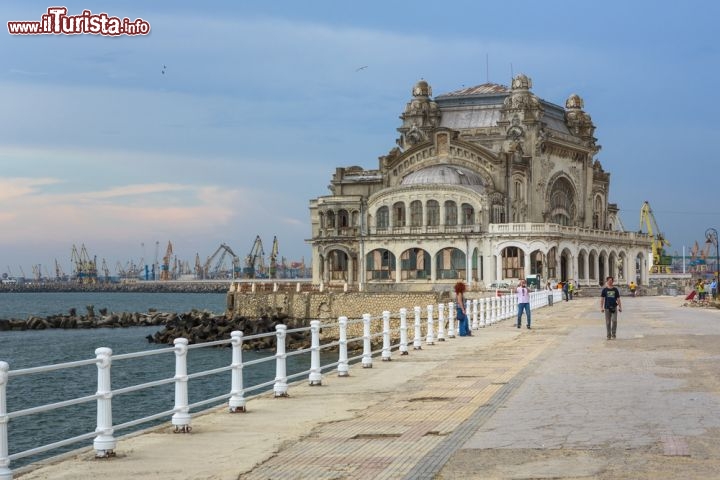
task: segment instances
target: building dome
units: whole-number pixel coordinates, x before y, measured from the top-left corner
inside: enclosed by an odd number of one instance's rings
[[[411,173],[404,177],[401,182],[402,186],[413,185],[462,185],[472,187],[476,190],[484,190],[484,181],[480,175],[472,171],[465,168],[452,165],[434,165]]]
[[[432,90],[430,86],[427,81],[422,79],[417,82],[413,88],[412,93],[413,97],[428,97],[432,96]]]

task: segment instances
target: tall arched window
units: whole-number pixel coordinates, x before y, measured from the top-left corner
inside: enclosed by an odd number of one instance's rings
[[[380,230],[387,229],[389,226],[389,209],[386,205],[377,209],[376,224],[376,228]]]
[[[341,209],[338,213],[338,227],[343,228],[347,228],[349,225],[349,215],[347,210]]]
[[[600,229],[604,229],[604,224],[603,217],[604,219],[603,210],[602,199],[600,195],[596,195],[594,200],[593,213],[593,228]]]
[[[404,202],[396,202],[393,206],[393,227],[405,227],[405,217],[406,219],[405,210],[405,206]]]
[[[439,203],[435,200],[429,200],[427,203],[427,226],[439,226],[440,222],[440,214]]]
[[[572,225],[575,218],[575,191],[572,185],[568,179],[561,177],[553,184],[549,199],[551,216],[552,222],[562,225]]]
[[[457,206],[456,202],[451,200],[447,200],[444,204],[445,214],[445,225],[450,226],[456,226],[458,223],[458,217]]]
[[[474,225],[474,209],[472,205],[463,202],[462,207],[462,225]]]
[[[416,200],[411,202],[410,207],[410,226],[422,226],[422,201]]]

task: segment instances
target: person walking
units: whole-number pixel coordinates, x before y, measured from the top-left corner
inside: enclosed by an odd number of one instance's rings
[[[523,311],[526,313],[527,329],[531,329],[530,295],[525,280],[520,280],[519,286],[516,291],[518,300],[517,324],[517,328],[521,328]]]
[[[604,312],[605,316],[607,335],[608,340],[616,338],[617,322],[617,313],[622,311],[620,296],[620,292],[614,285],[614,279],[612,276],[608,276],[606,280],[606,284],[601,293],[601,299],[600,303],[601,311]]]
[[[469,321],[467,316],[464,295],[466,288],[464,282],[460,281],[455,284],[454,288],[456,295],[456,317],[458,321],[458,332],[459,336],[472,336],[469,327]]]
[[[573,299],[574,287],[572,281],[568,280],[568,296],[571,301]]]
[[[567,281],[562,284],[562,291],[566,302],[569,301],[569,282]]]

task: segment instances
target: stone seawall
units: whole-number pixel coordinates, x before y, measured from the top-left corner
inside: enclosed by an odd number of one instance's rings
[[[397,293],[335,292],[263,292],[259,293],[229,292],[227,296],[227,313],[250,318],[266,315],[285,315],[297,319],[337,320],[341,316],[346,316],[350,319],[359,319],[365,312],[377,317],[386,309],[396,315],[400,308],[409,308],[408,317],[412,316],[411,309],[415,306],[425,307],[431,304],[446,303],[452,300],[448,292],[433,292],[415,293],[411,292]]]

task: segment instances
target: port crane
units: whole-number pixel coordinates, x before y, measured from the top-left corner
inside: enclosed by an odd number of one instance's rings
[[[104,282],[109,284],[110,280],[110,272],[106,261],[103,257],[101,264],[101,271],[103,272],[104,278]]]
[[[63,281],[67,280],[66,276],[62,268],[56,258],[55,260],[55,272],[56,276],[55,280],[59,282],[59,281]]]
[[[256,278],[262,275],[264,267],[264,250],[260,236],[258,235],[254,242],[250,252],[246,257],[245,262],[245,266],[243,273],[245,278]]]
[[[81,248],[78,252],[77,246],[73,245],[71,255],[71,259],[75,267],[75,276],[78,282],[82,284],[91,284],[96,283],[97,277],[96,259],[91,260],[84,244],[82,244]]]
[[[641,228],[645,225],[647,233],[651,240],[652,256],[652,264],[650,268],[650,273],[672,273],[671,267],[672,263],[672,257],[665,254],[665,247],[671,246],[660,231],[653,213],[648,201],[645,201],[641,207],[640,218],[640,233],[643,233]]]
[[[161,266],[160,281],[166,281],[171,279],[170,264],[171,259],[173,255],[173,247],[171,242],[169,241],[166,249],[166,253],[163,258],[163,262]]]
[[[269,259],[270,264],[269,269],[269,278],[277,278],[277,264],[278,250],[279,250],[277,237],[275,235],[273,242],[271,253]]]
[[[223,277],[236,278],[240,270],[239,263],[239,258],[232,250],[229,246],[223,243],[218,248],[206,261],[202,268],[204,278],[221,278]],[[228,255],[230,256],[232,265],[230,273],[222,270],[223,263]],[[214,268],[211,269],[211,265],[215,265]]]

